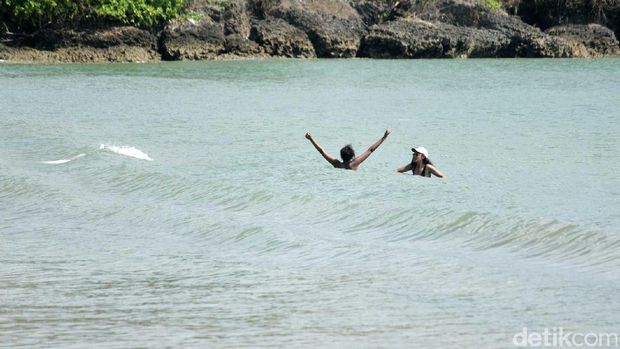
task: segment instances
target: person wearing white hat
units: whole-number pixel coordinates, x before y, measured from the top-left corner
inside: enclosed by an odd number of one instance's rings
[[[333,167],[342,169],[357,170],[359,166],[364,161],[381,145],[391,132],[391,129],[387,128],[382,138],[369,147],[366,151],[357,157],[355,157],[355,153],[351,145],[347,145],[340,150],[342,161],[337,159],[327,152],[315,141],[310,132],[306,132],[305,138],[309,140],[317,150]]]
[[[431,177],[431,174],[441,178],[446,178],[445,174],[438,170],[432,163],[428,157],[430,152],[424,147],[420,146],[411,149],[413,153],[413,157],[411,163],[407,164],[396,169],[395,171],[401,173],[412,171],[412,175],[418,175],[426,177]]]

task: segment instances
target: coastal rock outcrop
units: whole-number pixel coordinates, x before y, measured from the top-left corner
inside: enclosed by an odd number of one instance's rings
[[[53,49],[64,47],[68,47],[89,46],[95,48],[108,48],[116,46],[133,46],[156,49],[156,37],[147,31],[128,26],[100,29],[93,29],[84,31],[66,30],[45,30],[38,33],[32,39],[32,44],[33,48]]]
[[[481,12],[477,26],[484,29],[497,31],[503,34],[509,39],[510,43],[506,49],[508,53],[506,56],[519,57],[566,57],[566,51],[562,48],[560,43],[552,37],[544,33],[539,29],[522,22],[518,17],[490,12]]]
[[[356,56],[362,36],[366,29],[361,17],[349,3],[343,0],[243,0],[219,6],[212,5],[204,1],[194,0],[189,5],[191,9],[203,17],[198,21],[190,19],[167,25],[160,35],[160,51],[164,59],[174,60],[183,59],[213,59],[220,55],[245,56],[324,57],[343,58]]]
[[[222,18],[223,22],[225,35],[230,35],[235,34],[244,39],[248,39],[251,27],[251,18],[248,9],[248,5],[244,0],[239,2],[234,2],[227,5],[224,9]]]
[[[620,54],[618,41],[612,30],[598,24],[564,24],[543,30],[525,22],[521,18],[489,5],[489,1],[479,0],[187,0],[183,14],[159,30],[144,30],[129,26],[114,26],[85,29],[43,29],[30,34],[11,32],[6,26],[0,33],[0,59],[21,61],[70,62],[177,60],[227,59],[241,57],[314,57],[337,58],[360,57],[385,58],[514,57],[594,57]],[[515,15],[523,6],[523,1],[514,0],[506,9]],[[615,25],[614,12],[608,9],[610,16],[606,21]],[[586,17],[573,17],[585,22]]]
[[[564,57],[567,53],[558,40],[544,33],[538,28],[523,22],[519,17],[509,15],[501,10],[491,10],[479,3],[460,0],[441,0],[438,20],[458,26],[462,26],[498,32],[505,36],[509,41],[508,45],[504,47],[502,57]]]
[[[225,37],[225,49],[221,53],[221,58],[228,58],[233,59],[236,57],[258,57],[269,56],[265,52],[264,48],[255,42],[247,39],[243,37],[238,34],[232,34]]]
[[[369,34],[364,37],[360,49],[359,55],[363,57],[378,58],[432,58],[477,57],[502,57],[507,55],[506,49],[510,43],[509,39],[499,32],[465,27],[460,27],[438,22],[430,22],[419,19],[400,19],[371,27]]]
[[[351,6],[357,11],[361,18],[363,22],[366,26],[371,26],[382,22],[388,19],[389,16],[393,7],[386,1],[360,0],[350,0]]]
[[[245,1],[240,1],[227,4],[224,8],[221,19],[226,37],[225,51],[227,55],[246,57],[257,57],[267,55],[264,48],[256,42],[250,39],[250,33],[252,26],[251,12],[249,8],[249,4]]]
[[[307,58],[316,57],[316,53],[312,44],[306,33],[280,19],[270,18],[265,20],[257,21],[251,28],[250,38],[264,48],[265,52],[272,56],[295,57]]]
[[[313,44],[317,57],[344,58],[356,56],[365,27],[361,17],[349,3],[343,0],[261,0],[258,7],[261,11],[263,16],[282,19],[305,32]]]
[[[103,49],[99,49],[90,47],[66,47],[51,51],[34,49],[29,47],[12,47],[0,44],[0,60],[22,62],[51,63],[93,63],[114,62],[118,63],[133,62],[146,62],[160,60],[160,56],[157,52],[143,48],[134,46],[117,46]]]
[[[442,0],[436,8],[417,14],[412,7],[405,7],[390,13],[398,15],[396,19],[372,26],[364,37],[359,52],[360,56],[376,58],[433,58],[456,57],[587,57],[618,53],[618,43],[612,31],[599,25],[581,26],[565,26],[551,29],[545,32],[501,11],[492,11],[479,4],[460,0]]]
[[[544,32],[554,37],[560,38],[564,41],[564,45],[570,49],[573,56],[590,57],[594,57],[617,54],[620,52],[619,43],[613,31],[607,28],[597,24],[591,24],[587,25],[565,25],[553,27]]]
[[[160,35],[160,50],[163,59],[168,60],[193,59],[213,59],[224,52],[226,47],[226,41],[223,24],[212,21],[209,17],[198,21],[189,19],[182,22],[172,23],[166,26]]]
[[[148,31],[128,26],[118,27],[100,28],[84,30],[62,29],[50,29],[40,31],[33,35],[14,35],[4,39],[5,45],[0,46],[0,58],[5,60],[47,62],[125,62],[148,61],[159,59],[159,55],[156,51],[156,37]]]

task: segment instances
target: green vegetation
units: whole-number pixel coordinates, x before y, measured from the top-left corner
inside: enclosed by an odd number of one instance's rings
[[[502,8],[502,4],[500,0],[482,0],[482,5],[488,9],[491,10],[498,10]]]
[[[151,28],[162,24],[169,20],[178,16],[183,5],[183,0],[105,0],[100,2],[100,5],[96,8],[95,12],[98,17],[110,21],[134,25],[140,27]]]
[[[88,25],[95,25],[105,23],[131,25],[148,29],[153,29],[178,16],[183,6],[183,0],[70,0],[0,0],[0,22],[5,22],[10,29],[21,31],[35,31],[42,28],[49,27]]]
[[[184,13],[176,18],[177,21],[182,21],[191,20],[197,22],[199,22],[207,18],[206,14],[196,11],[189,11],[185,13]]]

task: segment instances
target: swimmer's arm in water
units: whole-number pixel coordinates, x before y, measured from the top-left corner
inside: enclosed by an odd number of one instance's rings
[[[431,164],[427,164],[426,167],[427,168],[429,169],[431,173],[440,178],[447,178],[445,174],[440,171],[432,165]]]
[[[407,172],[412,170],[412,165],[413,164],[409,163],[396,169],[395,172],[402,173]]]
[[[341,167],[341,162],[323,149],[323,147],[318,144],[313,138],[310,132],[307,132],[305,136],[313,145],[316,149],[332,166],[337,167]]]
[[[362,154],[351,161],[350,166],[351,168],[355,169],[373,153],[384,141],[389,135],[392,131],[389,127],[385,132],[382,138],[380,139],[371,146],[363,153]]]

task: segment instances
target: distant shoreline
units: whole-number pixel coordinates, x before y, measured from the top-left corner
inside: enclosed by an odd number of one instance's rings
[[[19,53],[17,59],[0,59],[0,66],[4,64],[9,65],[23,65],[72,64],[149,64],[183,62],[230,62],[253,61],[267,61],[271,60],[278,61],[285,61],[289,60],[300,61],[323,60],[374,60],[378,61],[385,60],[441,60],[437,58],[422,58],[408,59],[386,58],[373,58],[361,57],[339,58],[335,59],[331,58],[312,57],[312,58],[289,57],[273,56],[221,56],[210,59],[194,60],[165,60],[161,59],[141,60],[128,59],[124,55],[110,59],[98,59],[74,60],[51,59],[47,57],[45,53],[39,53],[41,56],[29,59],[24,57],[24,53]],[[546,57],[480,57],[476,58],[464,57],[453,58],[453,60],[491,60],[531,59],[533,60],[544,59],[581,60],[604,59],[620,59],[620,54],[609,54],[609,55],[589,57],[558,57],[554,58]]]
[[[68,28],[42,29],[33,34],[14,33],[7,31],[0,33],[0,60],[11,62],[56,63],[145,62],[187,60],[229,60],[273,57],[288,58],[393,58],[402,59],[429,58],[582,58],[616,56],[620,55],[620,47],[614,31],[600,24],[592,23],[578,23],[553,26],[543,31],[500,9],[491,9],[476,1],[454,0],[438,0],[435,8],[422,10],[408,1],[401,1],[387,9],[386,1],[358,0],[346,0],[304,1],[284,0],[265,2],[258,0],[228,1],[226,6],[209,5],[202,1],[199,8],[187,9],[198,15],[193,19],[187,17],[171,21],[159,31],[147,30],[131,26],[101,26],[94,28]]]

